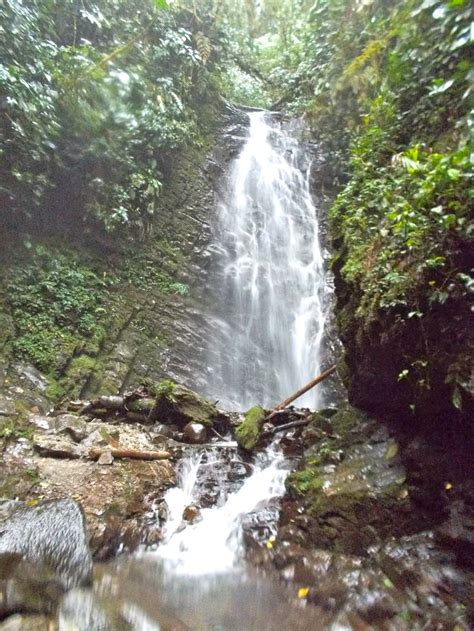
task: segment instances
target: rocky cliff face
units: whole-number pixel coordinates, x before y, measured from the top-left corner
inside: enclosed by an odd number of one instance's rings
[[[471,358],[473,343],[472,313],[465,299],[450,299],[442,305],[425,305],[407,315],[405,310],[390,309],[380,313],[376,319],[367,319],[360,315],[360,297],[357,288],[346,283],[340,271],[345,259],[344,253],[336,242],[335,251],[336,318],[345,353],[344,380],[352,403],[382,418],[425,432],[446,434],[457,433],[472,441],[473,437],[471,419],[474,412],[474,400],[472,395]],[[406,298],[416,305],[416,295]]]
[[[58,235],[12,235],[11,252],[4,252],[3,271],[1,280],[0,389],[0,418],[7,422],[35,406],[44,409],[63,397],[90,397],[97,393],[119,393],[147,378],[154,381],[167,377],[174,378],[200,391],[205,390],[206,377],[205,352],[207,336],[214,334],[202,311],[206,298],[211,231],[218,182],[239,146],[237,128],[246,122],[242,114],[230,109],[221,114],[212,138],[208,138],[204,149],[191,148],[177,156],[168,167],[168,183],[161,200],[161,211],[149,234],[128,241],[125,235],[112,238],[106,235],[99,236],[86,227],[74,228],[65,235],[58,226]],[[80,321],[71,336],[61,318],[64,313],[64,294],[72,289],[64,286],[64,279],[71,270],[82,270],[76,281],[84,284],[92,316],[96,318],[94,333],[80,333]],[[110,282],[91,289],[87,295],[87,278],[114,278]],[[63,262],[61,268],[51,271],[44,277],[46,266],[59,255]],[[49,335],[48,353],[42,351],[37,337]],[[38,335],[35,339],[29,332],[38,324]],[[82,305],[78,304],[75,311],[80,314]],[[40,318],[45,318],[45,326],[41,326]],[[48,330],[54,319],[54,328]],[[19,294],[23,300],[14,299]],[[40,250],[41,256],[33,255]]]

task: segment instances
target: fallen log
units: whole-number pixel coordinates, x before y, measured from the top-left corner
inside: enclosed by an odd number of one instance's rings
[[[95,460],[100,458],[101,455],[105,453],[111,453],[112,456],[117,459],[126,459],[149,460],[159,460],[171,458],[171,453],[164,451],[147,451],[135,449],[121,448],[110,447],[101,449],[96,448],[89,450],[89,457]]]
[[[270,414],[266,417],[265,421],[269,421],[280,411],[285,408],[291,403],[331,375],[336,369],[336,365],[334,365],[328,369],[309,382],[299,390],[274,408]]]
[[[262,433],[262,437],[266,437],[274,435],[276,433],[288,430],[293,428],[302,427],[308,425],[311,421],[312,417],[308,418],[290,422],[279,426],[277,426]]]

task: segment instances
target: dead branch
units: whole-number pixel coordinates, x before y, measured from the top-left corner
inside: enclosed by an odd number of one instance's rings
[[[290,422],[270,429],[263,432],[262,437],[266,437],[274,435],[276,433],[298,427],[302,427],[307,425],[311,422],[312,418],[303,419],[296,421]]]
[[[299,390],[274,408],[272,412],[267,416],[265,420],[268,421],[274,417],[278,412],[285,408],[291,403],[331,375],[336,369],[336,365],[334,365],[328,369],[309,382]]]
[[[120,448],[109,447],[102,449],[94,448],[89,451],[89,457],[95,460],[99,458],[102,454],[110,452],[113,457],[117,459],[127,459],[150,460],[159,460],[171,458],[171,453],[164,451],[146,451],[134,449]]]

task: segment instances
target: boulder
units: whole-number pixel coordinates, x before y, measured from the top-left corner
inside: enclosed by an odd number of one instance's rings
[[[189,523],[194,523],[200,516],[200,509],[198,506],[194,505],[189,505],[184,509],[182,519]]]
[[[43,615],[12,615],[0,625],[0,631],[56,631],[57,627],[55,621],[51,617]]]
[[[257,444],[262,430],[266,414],[264,410],[259,406],[255,406],[245,413],[243,420],[238,427],[235,433],[236,440],[240,447],[248,451],[253,450]]]
[[[179,429],[183,429],[188,423],[193,422],[206,426],[212,426],[215,422],[223,419],[224,415],[217,409],[216,405],[208,401],[189,389],[170,380],[164,380],[155,387],[156,397],[155,404],[149,416],[156,422],[170,424],[176,424]]]
[[[13,553],[0,553],[0,619],[13,614],[22,613],[34,614],[39,613],[52,613],[56,608],[64,592],[63,587],[50,569],[40,563],[33,563],[24,559],[21,554]]]
[[[190,443],[195,444],[202,444],[206,442],[207,438],[207,430],[205,426],[199,423],[189,422],[184,428],[183,432],[185,440]]]
[[[82,418],[80,418],[72,414],[61,414],[54,419],[54,431],[57,433],[63,433],[68,435],[76,442],[80,442],[85,439],[88,433],[88,427],[86,421]]]
[[[35,506],[23,506],[15,510],[10,517],[0,523],[0,553],[14,553],[22,556],[29,562],[39,564],[54,573],[54,577],[66,588],[91,583],[92,563],[84,517],[80,506],[70,498],[39,503]]]
[[[35,434],[33,440],[34,447],[38,454],[44,457],[74,459],[80,457],[75,445],[68,438],[61,436],[39,434]]]

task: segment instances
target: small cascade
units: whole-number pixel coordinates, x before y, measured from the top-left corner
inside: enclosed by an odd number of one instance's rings
[[[220,400],[224,408],[245,410],[258,403],[269,407],[288,396],[320,372],[322,340],[326,318],[327,291],[323,257],[319,240],[317,212],[310,190],[311,154],[299,140],[297,130],[286,130],[278,117],[267,112],[249,113],[250,124],[247,138],[239,155],[231,165],[226,187],[219,203],[214,233],[211,299],[208,318],[215,323],[213,336],[209,343],[208,363],[211,371],[207,395]],[[299,405],[314,408],[322,405],[321,390],[313,390],[300,398]]]
[[[271,499],[283,495],[285,488],[285,481],[288,471],[283,455],[271,445],[267,450],[256,457],[252,473],[237,490],[231,492],[226,496],[224,490],[216,506],[202,509],[199,522],[183,526],[183,512],[187,505],[199,503],[200,496],[206,483],[206,469],[213,468],[218,471],[222,469],[222,460],[225,456],[224,449],[209,449],[205,451],[192,451],[182,462],[177,486],[166,493],[165,498],[169,512],[169,516],[165,533],[165,543],[157,550],[157,555],[171,565],[175,572],[188,575],[209,574],[216,574],[229,571],[237,567],[243,555],[242,526],[242,519],[254,510],[263,508]],[[205,473],[202,479],[199,473]]]

